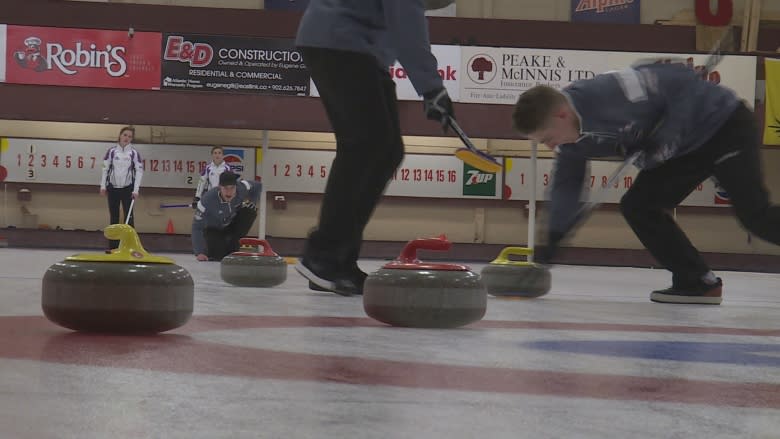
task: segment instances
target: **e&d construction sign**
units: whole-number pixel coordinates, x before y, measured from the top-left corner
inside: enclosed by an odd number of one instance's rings
[[[275,39],[183,34],[164,34],[162,41],[162,74],[161,89],[244,92],[267,94],[298,95],[306,96],[309,92],[309,76],[299,51],[295,51],[293,39]]]

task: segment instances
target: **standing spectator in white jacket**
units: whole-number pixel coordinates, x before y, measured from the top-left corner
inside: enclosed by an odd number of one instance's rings
[[[193,209],[195,209],[202,196],[210,189],[219,186],[219,177],[224,172],[236,173],[234,169],[224,161],[224,149],[220,146],[216,146],[211,149],[212,162],[207,165],[202,172],[196,190],[192,205]]]
[[[134,215],[129,211],[132,200],[138,198],[143,174],[143,166],[140,154],[130,145],[134,138],[135,131],[133,127],[127,126],[120,129],[117,145],[107,150],[104,159],[100,184],[100,195],[107,195],[110,218],[110,224],[119,224],[119,208],[121,202],[125,218],[130,226],[134,226]],[[110,250],[118,247],[118,241],[110,240]]]

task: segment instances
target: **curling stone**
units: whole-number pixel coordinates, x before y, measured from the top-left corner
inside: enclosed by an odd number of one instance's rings
[[[487,296],[479,275],[463,265],[428,263],[417,260],[417,249],[447,251],[452,244],[443,236],[438,238],[420,239],[409,241],[398,258],[367,277],[364,285],[363,296],[364,309],[367,315],[381,322],[394,326],[421,328],[453,328],[463,326],[480,320],[486,312]]]
[[[283,283],[287,277],[287,261],[274,252],[269,243],[265,240],[250,238],[240,238],[242,249],[224,257],[221,262],[221,276],[224,281],[232,285],[248,287],[272,287]],[[250,251],[257,246],[263,246],[263,253]]]
[[[169,258],[149,255],[144,249],[134,229],[127,224],[116,224],[106,227],[104,234],[106,238],[119,241],[119,247],[108,254],[80,254],[70,257],[49,267],[44,275],[42,285],[42,306],[45,316],[54,323],[72,330],[105,333],[156,333],[170,330],[184,325],[193,314],[194,283],[189,273]]]
[[[542,296],[548,293],[551,287],[551,274],[547,267],[527,261],[513,261],[508,258],[513,255],[528,256],[534,254],[532,249],[521,247],[506,247],[501,252],[498,257],[482,269],[481,275],[488,294],[499,297],[534,298]]]

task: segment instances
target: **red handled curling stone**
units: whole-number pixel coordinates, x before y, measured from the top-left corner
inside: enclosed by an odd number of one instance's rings
[[[193,314],[194,283],[189,273],[168,258],[149,255],[142,247],[136,233],[130,225],[116,224],[107,227],[104,233],[107,238],[120,240],[119,248],[108,254],[82,254],[69,257],[49,267],[43,277],[42,286],[42,308],[45,315],[52,322],[71,330],[103,333],[119,333],[123,334],[164,332],[184,325]]]
[[[548,293],[551,287],[551,274],[547,267],[526,261],[513,261],[508,258],[512,255],[523,255],[528,256],[534,253],[532,249],[521,247],[506,247],[501,252],[498,257],[482,269],[481,275],[488,294],[499,297],[534,298],[542,296]]]
[[[480,320],[486,312],[487,295],[479,275],[463,265],[426,263],[417,259],[417,249],[445,251],[451,247],[451,243],[443,236],[438,238],[418,239],[409,242],[396,260],[387,264],[366,278],[363,294],[364,309],[368,316],[393,326],[421,328],[453,328],[463,326]]]
[[[269,243],[265,240],[250,238],[242,238],[239,243],[243,246],[263,246],[263,252],[238,251],[224,257],[221,262],[221,276],[224,281],[233,285],[247,287],[272,287],[283,283],[287,277],[287,264],[285,260],[273,251]]]

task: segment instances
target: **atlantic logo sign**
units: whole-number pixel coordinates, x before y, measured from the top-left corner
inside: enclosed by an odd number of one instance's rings
[[[494,197],[496,194],[496,174],[492,173],[486,173],[464,163],[463,173],[463,196],[479,196]]]
[[[577,0],[577,5],[574,12],[593,11],[597,13],[602,13],[607,12],[612,9],[619,8],[630,4],[634,2],[634,0]]]
[[[160,34],[144,32],[135,33],[131,36],[125,31],[106,31],[90,29],[76,29],[18,26],[8,26],[5,56],[7,82],[29,84],[145,89],[159,89],[160,62],[159,55]]]
[[[631,24],[637,24],[641,22],[640,5],[640,0],[571,0],[571,22],[599,22],[604,23],[609,22]]]

